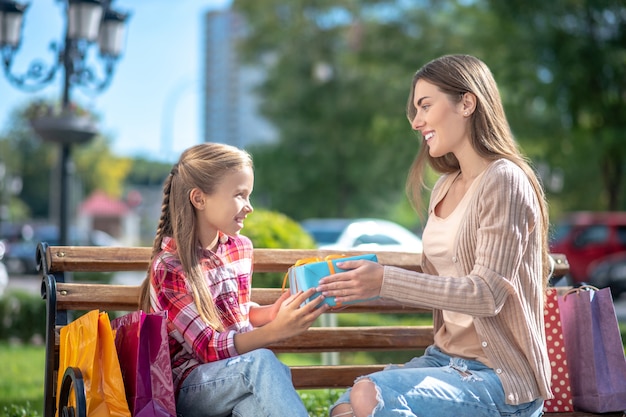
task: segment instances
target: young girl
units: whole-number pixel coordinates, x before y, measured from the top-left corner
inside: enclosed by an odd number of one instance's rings
[[[496,84],[488,67],[477,58],[465,55],[449,55],[430,61],[414,75],[406,113],[413,129],[421,133],[422,144],[407,181],[408,194],[419,212],[424,172],[427,163],[442,175],[432,190],[426,226],[423,235],[422,273],[361,261],[344,262],[340,267],[352,270],[322,279],[318,290],[343,302],[376,296],[406,304],[433,308],[435,341],[420,358],[415,358],[400,368],[394,367],[360,378],[331,410],[331,416],[412,416],[533,417],[542,415],[543,399],[550,398],[550,368],[544,334],[543,301],[549,268],[547,237],[548,219],[543,190],[536,175],[518,149],[506,119]]]
[[[164,182],[162,212],[156,235],[148,276],[142,285],[141,305],[144,311],[167,311],[170,352],[174,385],[177,397],[177,415],[183,417],[210,416],[272,417],[307,416],[307,412],[292,384],[289,368],[279,362],[271,351],[261,348],[305,331],[317,317],[327,310],[318,300],[299,307],[315,290],[290,296],[287,292],[272,306],[257,306],[250,301],[253,248],[250,240],[239,234],[245,219],[253,210],[249,200],[253,187],[254,177],[251,157],[242,150],[222,144],[206,143],[187,148]]]

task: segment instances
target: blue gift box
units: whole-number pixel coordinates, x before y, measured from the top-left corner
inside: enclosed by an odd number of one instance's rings
[[[331,274],[346,271],[335,265],[339,262],[363,259],[378,262],[377,258],[375,254],[367,254],[350,257],[345,257],[323,260],[292,266],[289,270],[288,275],[290,291],[293,294],[299,291],[305,291],[310,288],[314,288],[318,286],[320,279]],[[340,307],[335,301],[335,297],[327,297],[323,303],[327,304],[332,307]],[[306,300],[303,304],[307,303],[321,295],[321,293],[317,292]],[[377,298],[366,299],[368,300],[359,300],[343,303],[341,305],[352,304]],[[331,267],[335,271],[331,273]]]

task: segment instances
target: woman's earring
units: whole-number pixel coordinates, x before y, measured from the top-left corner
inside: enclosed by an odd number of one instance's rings
[[[467,110],[465,113],[464,111],[464,115],[467,116],[468,114]]]

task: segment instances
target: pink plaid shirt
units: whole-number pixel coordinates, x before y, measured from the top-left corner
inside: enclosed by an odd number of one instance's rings
[[[154,259],[151,267],[153,272],[151,294],[151,306],[154,311],[167,311],[170,355],[172,364],[174,386],[177,392],[184,378],[199,364],[220,360],[238,355],[234,345],[234,334],[249,331],[253,328],[249,322],[250,298],[253,247],[250,240],[243,236],[230,237],[222,234],[216,253],[199,248],[200,263],[205,275],[215,304],[222,315],[223,332],[219,332],[208,326],[200,317],[186,280],[185,274],[176,252],[176,245],[173,239],[168,237],[164,238],[161,251]]]

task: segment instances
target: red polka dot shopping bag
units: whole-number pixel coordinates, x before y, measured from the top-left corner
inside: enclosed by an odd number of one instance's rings
[[[544,401],[544,412],[570,412],[574,411],[572,397],[568,363],[566,357],[564,340],[559,307],[558,303],[557,292],[556,288],[549,288],[546,295],[544,313],[545,329],[545,333],[552,373],[551,388],[555,398]]]

